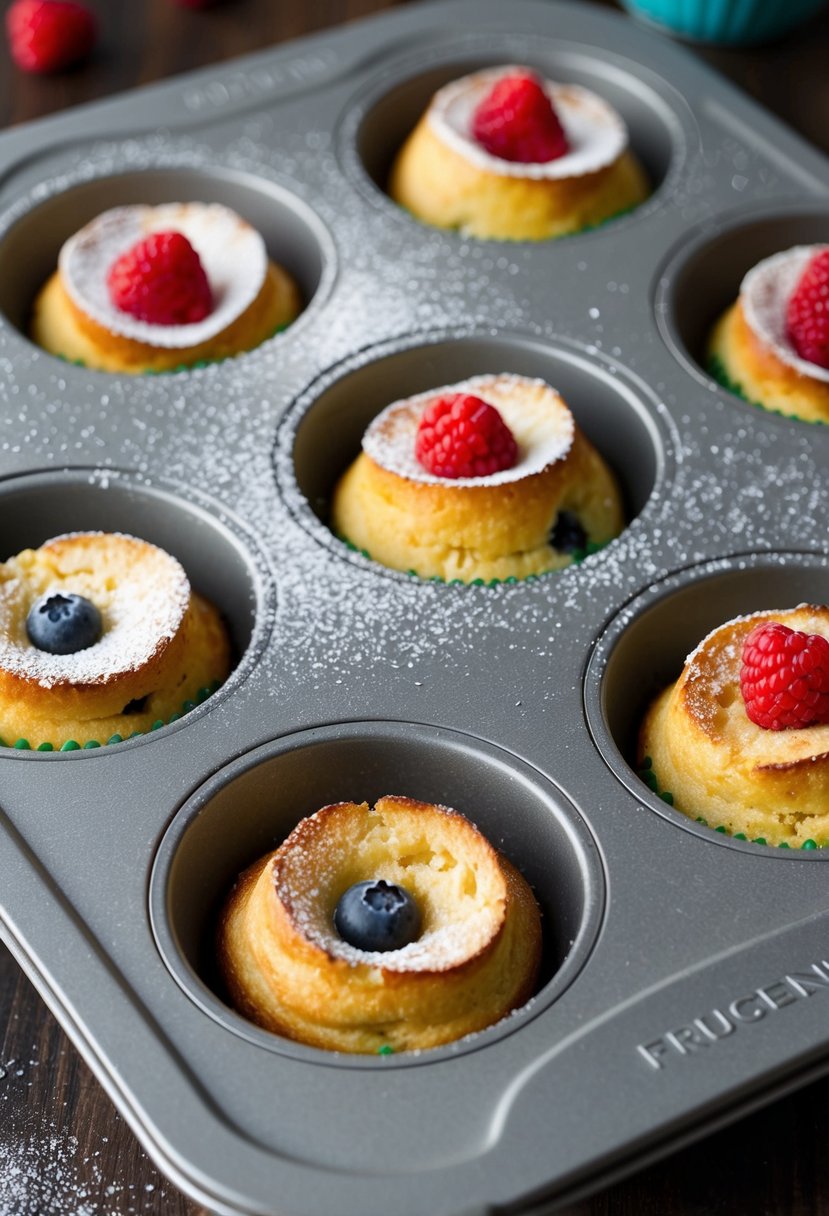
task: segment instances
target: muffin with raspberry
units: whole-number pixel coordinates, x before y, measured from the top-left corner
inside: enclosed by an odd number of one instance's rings
[[[629,146],[625,122],[608,102],[584,87],[548,81],[526,67],[507,65],[481,71],[454,81],[440,89],[398,154],[391,173],[389,192],[393,198],[420,220],[438,227],[460,229],[464,234],[480,238],[541,240],[577,232],[597,225],[641,203],[650,193],[645,173]]]
[[[480,376],[391,403],[371,424],[363,437],[362,452],[338,482],[333,498],[332,525],[337,534],[387,567],[429,578],[465,582],[519,579],[560,569],[617,536],[624,523],[619,487],[604,460],[580,430],[561,396],[545,382],[514,374]]]
[[[761,261],[743,279],[738,300],[721,317],[712,333],[708,351],[710,371],[725,387],[761,407],[812,422],[829,422],[829,246],[797,246]]]
[[[639,762],[650,786],[671,797],[676,808],[715,829],[741,838],[783,847],[812,849],[829,845],[829,607],[804,604],[786,611],[765,611],[730,621],[711,632],[688,658],[679,679],[657,697],[646,714],[639,738]]]
[[[156,206],[136,205],[115,208],[98,216],[66,242],[60,252],[58,267],[35,299],[31,327],[31,338],[48,352],[98,370],[133,373],[162,372],[223,359],[254,348],[295,319],[302,306],[297,285],[284,269],[269,259],[262,236],[232,210],[218,204],[175,203]]]

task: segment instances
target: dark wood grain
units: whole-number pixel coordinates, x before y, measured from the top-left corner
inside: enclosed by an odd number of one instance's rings
[[[187,1201],[157,1172],[8,953],[0,946],[0,1216],[197,1216],[204,1211]],[[573,1207],[570,1216],[829,1216],[829,1080],[823,1080]],[[0,47],[0,126],[25,121],[71,106],[393,6],[390,0],[231,0],[203,12],[177,8],[170,0],[98,0],[103,42],[90,65],[54,78],[27,77],[12,66],[4,46]],[[749,51],[701,50],[702,56],[824,150],[829,152],[829,21],[827,14],[796,33],[785,43]]]

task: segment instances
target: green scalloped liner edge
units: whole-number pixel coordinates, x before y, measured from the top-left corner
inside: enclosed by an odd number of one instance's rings
[[[579,565],[588,557],[600,551],[612,542],[589,542],[585,549],[573,551],[573,561],[567,566],[540,574],[530,574],[521,578],[510,576],[504,579],[494,578],[490,580],[477,579],[471,580],[452,579],[448,581],[440,576],[421,577],[413,568],[405,572],[408,576],[423,582],[451,586],[481,586],[494,587],[502,585],[516,585],[521,582],[529,582],[558,575],[573,566]],[[358,553],[369,560],[374,561],[368,550],[360,548],[343,536],[335,534],[340,541],[352,552]]]
[[[759,402],[754,400],[747,395],[740,384],[731,378],[721,358],[717,355],[710,354],[706,363],[706,369],[709,375],[722,387],[745,402],[767,413],[789,420],[793,420],[817,426],[828,425],[821,419],[805,419],[793,414],[787,413],[781,410],[768,407]]]
[[[219,365],[239,356],[237,355],[228,355],[220,358],[198,360],[191,364],[181,364],[169,369],[159,370],[148,369],[138,374],[148,377],[152,377],[178,374],[194,370],[202,369],[212,365]],[[288,329],[292,322],[286,322],[279,325],[265,338],[258,345],[270,340],[280,333]],[[82,359],[71,360],[58,353],[55,357],[66,364],[83,368],[88,368]]]
[[[621,209],[597,223],[588,225],[580,229],[555,236],[534,238],[520,237],[470,237],[467,239],[483,241],[502,241],[506,243],[528,243],[539,244],[550,241],[564,240],[582,235],[584,233],[594,232],[636,211],[646,200]],[[458,233],[462,233],[461,225],[457,224],[444,227],[439,225],[429,223],[418,216],[408,208],[398,202],[397,206],[415,221],[425,227]]]
[[[646,200],[642,200],[642,202],[633,204],[618,211],[596,223],[585,227],[574,232],[565,234],[561,237],[547,239],[565,239],[568,237],[578,236],[584,233],[594,232],[636,211]]]
[[[666,791],[660,791],[657,777],[653,768],[652,758],[646,756],[637,770],[637,776],[647,785],[649,789],[669,805],[675,806],[673,795]],[[736,840],[748,841],[748,837],[743,833],[730,833],[723,824],[712,828],[704,817],[696,816],[693,821],[717,833]],[[808,839],[798,848],[803,851],[811,851],[826,848],[828,844],[820,844],[812,839]],[[790,851],[791,847],[786,841],[777,846],[769,845],[766,839],[762,837],[754,838],[749,842],[771,848],[776,847]]]
[[[222,681],[214,681],[209,685],[198,689],[195,700],[189,699],[183,703],[181,711],[173,713],[166,722],[160,719],[151,724],[148,731],[135,731],[126,737],[127,740],[151,733],[167,725],[173,724],[199,705],[203,703],[221,687]],[[104,743],[91,739],[82,745],[73,740],[68,740],[56,750],[62,752],[69,752],[83,750],[94,750],[104,746],[110,746],[126,741],[122,735],[115,733]],[[11,745],[0,738],[0,748],[21,751],[35,751],[47,753],[56,751],[52,743],[41,743],[34,750],[28,740],[21,738]]]

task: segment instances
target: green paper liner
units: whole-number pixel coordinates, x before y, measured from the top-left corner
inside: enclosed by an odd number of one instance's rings
[[[189,364],[180,364],[171,368],[157,371],[152,369],[143,371],[137,374],[150,377],[158,376],[175,375],[185,372],[202,369],[212,365],[220,365],[243,354],[251,353],[249,351],[244,351],[214,359],[201,359]],[[280,333],[288,329],[293,321],[281,323],[255,347],[250,350],[254,350]],[[88,367],[82,359],[71,360],[58,353],[55,357],[66,364],[83,368]],[[132,374],[112,372],[108,374]],[[103,369],[89,369],[97,371]]]
[[[420,576],[416,570],[410,569],[404,572],[409,577],[423,582],[449,586],[481,586],[494,587],[504,585],[516,585],[521,582],[536,581],[541,578],[554,577],[575,566],[579,565],[588,557],[600,551],[610,544],[611,540],[604,542],[589,542],[585,549],[575,550],[572,555],[573,560],[570,565],[540,574],[529,574],[523,577],[509,576],[503,579],[495,578],[488,580],[481,579],[463,580],[456,578],[447,580],[439,576]],[[369,561],[374,561],[369,551],[356,545],[344,536],[335,533],[336,537],[352,552],[358,553]],[[380,562],[375,563],[388,571],[397,569],[387,566]]]
[[[651,757],[646,756],[637,770],[637,775],[651,791],[671,806],[675,806],[674,797],[670,792],[660,790],[657,776],[654,770]],[[704,827],[735,840],[749,841],[748,837],[742,832],[731,833],[724,825],[712,826],[703,816],[694,816],[677,807],[690,819]],[[812,851],[829,847],[829,841],[821,844],[812,839],[808,839],[794,849],[802,851]],[[784,841],[779,846],[770,845],[764,837],[754,838],[749,842],[771,848],[792,849],[792,845]]]
[[[540,245],[549,242],[569,239],[587,233],[595,232],[634,212],[648,201],[649,196],[640,202],[621,209],[594,224],[589,224],[575,231],[553,236],[535,238],[521,237],[469,237],[468,239],[481,242],[499,241],[516,243],[528,243]],[[460,224],[444,226],[430,223],[417,215],[401,203],[395,204],[414,221],[422,226],[442,231],[461,233],[462,229]]]
[[[575,232],[569,233],[562,237],[547,239],[566,239],[570,237],[580,236],[584,233],[595,232],[620,219],[635,212],[638,208],[648,201],[646,197],[639,203],[635,203],[616,212],[602,220],[594,224],[588,225],[581,229]]]
[[[710,354],[705,365],[708,373],[720,386],[747,403],[768,413],[785,419],[817,426],[828,425],[823,419],[805,419],[797,415],[764,405],[760,402],[749,397],[743,389],[741,384],[732,379],[721,358],[717,355]]]
[[[206,700],[221,687],[222,681],[214,681],[208,686],[204,686],[197,691],[195,700],[188,700],[183,703],[182,709],[170,715],[166,722],[160,719],[151,724],[147,731],[137,730],[125,737],[117,732],[105,741],[89,740],[82,745],[74,740],[69,740],[56,749],[52,743],[42,742],[33,749],[28,739],[20,738],[11,744],[0,738],[0,749],[23,751],[53,752],[57,750],[61,752],[70,752],[84,750],[94,750],[106,746],[112,746],[130,739],[154,732],[181,719],[184,715]]]

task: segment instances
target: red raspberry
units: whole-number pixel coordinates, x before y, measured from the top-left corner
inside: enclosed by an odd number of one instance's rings
[[[485,476],[513,467],[517,457],[517,447],[514,437],[496,408],[474,395],[461,393],[450,393],[433,400],[424,411],[418,427],[414,454],[426,470],[436,476],[453,479]]]
[[[72,0],[15,0],[6,13],[6,29],[12,58],[21,69],[35,73],[48,73],[66,68],[84,59],[93,50],[97,36],[97,25],[94,15],[83,5]]]
[[[136,244],[116,260],[110,269],[107,280],[111,299],[115,306],[142,321],[160,325],[182,325],[200,321],[212,312],[213,304],[211,288],[197,253],[184,235],[174,231],[154,232]]]
[[[791,629],[779,622],[766,622],[755,627],[747,637],[743,648],[740,681],[746,712],[751,721],[765,729],[780,730],[829,723],[829,641],[822,636]]]
[[[529,70],[502,76],[478,105],[472,117],[472,133],[475,139],[487,152],[504,160],[525,163],[543,163],[556,159],[569,151],[569,144],[558,117],[538,77]]]
[[[814,256],[809,262],[788,302],[786,321],[789,336],[799,356],[804,359],[829,370],[829,249]]]

